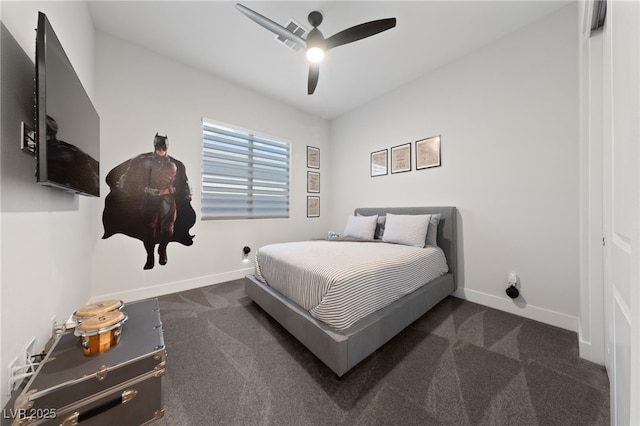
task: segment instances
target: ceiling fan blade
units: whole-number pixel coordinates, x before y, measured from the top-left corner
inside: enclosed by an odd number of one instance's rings
[[[266,29],[280,36],[298,44],[306,48],[306,42],[304,39],[290,31],[284,27],[256,12],[238,3],[237,2],[236,7],[239,11],[252,20]]]
[[[396,26],[396,18],[388,18],[379,20],[372,21],[351,27],[335,34],[325,40],[325,46],[326,50],[339,46],[363,39],[368,37],[390,29]]]
[[[308,95],[312,95],[314,92],[316,88],[318,82],[319,74],[319,64],[315,63],[317,64],[310,64],[309,70],[308,87]]]

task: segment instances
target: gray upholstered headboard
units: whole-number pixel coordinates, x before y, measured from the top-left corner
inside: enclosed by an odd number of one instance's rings
[[[354,213],[367,216],[376,215],[385,215],[386,213],[397,214],[441,214],[441,218],[438,227],[437,243],[442,248],[448,263],[450,272],[454,274],[454,282],[457,288],[457,270],[458,266],[457,259],[457,251],[456,208],[451,206],[438,206],[434,207],[401,207],[379,208],[357,208]]]

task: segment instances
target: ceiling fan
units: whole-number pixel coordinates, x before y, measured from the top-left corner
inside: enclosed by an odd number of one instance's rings
[[[308,21],[313,28],[304,39],[286,28],[237,2],[236,8],[245,15],[252,20],[273,33],[298,44],[305,48],[307,58],[310,62],[308,82],[308,95],[313,94],[317,86],[319,75],[319,63],[323,58],[325,53],[330,49],[362,39],[390,29],[396,26],[396,18],[381,19],[360,24],[341,31],[325,39],[317,27],[322,23],[323,17],[319,11],[312,11],[308,16]]]

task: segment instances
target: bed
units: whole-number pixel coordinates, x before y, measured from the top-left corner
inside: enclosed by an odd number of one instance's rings
[[[383,345],[442,300],[456,290],[457,257],[456,207],[396,207],[391,208],[357,208],[353,216],[380,217],[390,215],[441,215],[437,224],[437,247],[446,260],[446,271],[433,279],[422,273],[412,275],[414,281],[421,278],[423,282],[406,284],[407,279],[401,279],[405,286],[402,291],[410,291],[391,303],[385,302],[383,307],[375,306],[364,313],[362,317],[342,319],[335,323],[331,323],[331,315],[328,320],[316,311],[303,308],[308,298],[319,297],[313,295],[299,296],[294,294],[287,297],[275,288],[286,289],[285,276],[274,274],[267,280],[262,274],[264,267],[256,266],[256,272],[245,277],[245,291],[250,298],[304,345],[339,377],[343,375]],[[377,250],[382,250],[382,246],[396,246],[396,244],[366,242]],[[346,243],[317,241],[313,248],[334,243],[336,248]],[[313,280],[311,272],[301,272],[303,277]],[[376,271],[369,275],[384,276],[384,272]],[[311,246],[308,241],[301,246]]]

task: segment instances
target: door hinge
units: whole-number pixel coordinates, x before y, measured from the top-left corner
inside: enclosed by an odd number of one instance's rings
[[[605,243],[605,239],[603,236],[602,241],[602,245],[605,246],[606,244]]]

